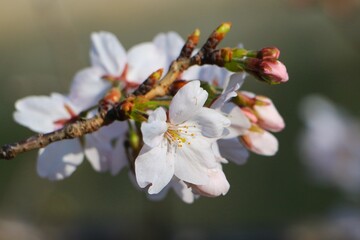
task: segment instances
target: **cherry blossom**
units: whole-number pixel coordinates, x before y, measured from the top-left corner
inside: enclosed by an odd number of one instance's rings
[[[158,51],[156,45],[151,42],[141,43],[132,47],[126,52],[116,36],[108,32],[100,32],[91,34],[91,48],[90,53],[91,63],[91,67],[84,69],[77,73],[72,84],[69,96],[77,105],[82,105],[86,108],[97,105],[98,102],[112,85],[116,83],[120,84],[121,88],[125,90],[132,90],[140,84],[153,72],[160,68],[163,68],[166,64],[166,56]]]
[[[135,170],[137,182],[141,188],[148,187],[148,192],[151,194],[159,193],[170,181],[174,175],[181,180],[185,182],[197,185],[205,185],[209,182],[208,169],[217,168],[216,158],[210,147],[214,141],[223,136],[226,127],[230,125],[230,121],[215,110],[203,107],[208,95],[206,91],[200,88],[200,81],[192,81],[179,90],[172,100],[169,109],[168,116],[163,108],[159,108],[150,114],[148,121],[142,124],[141,129],[143,136],[144,145],[135,161]]]
[[[110,140],[124,134],[124,123],[116,123],[116,124],[106,127],[95,133],[86,136],[85,147],[85,151],[79,139],[74,139],[57,142],[39,150],[37,169],[39,175],[50,180],[61,180],[70,176],[83,161],[85,155],[89,160],[94,169],[101,172],[110,170],[115,175],[126,163],[124,151],[118,148],[118,158],[115,158],[111,155],[113,150]],[[54,93],[49,96],[31,96],[18,100],[15,105],[16,111],[13,118],[20,124],[40,133],[47,133],[61,128],[66,124],[77,120],[80,118],[79,114],[82,110],[67,97],[58,93]]]

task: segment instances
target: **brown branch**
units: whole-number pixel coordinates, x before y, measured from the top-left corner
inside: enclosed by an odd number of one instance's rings
[[[112,102],[119,97],[113,91],[106,97],[105,102],[99,102],[100,109],[98,114],[92,118],[88,119],[82,119],[66,125],[61,129],[45,134],[38,134],[22,141],[11,144],[6,144],[0,148],[0,159],[13,159],[17,154],[45,147],[53,142],[80,137],[98,130],[102,127],[108,125],[117,120],[122,121],[129,118],[129,113],[132,109],[132,104],[137,97],[141,97],[148,100],[168,94],[169,88],[172,83],[179,78],[181,73],[193,65],[212,64],[217,64],[215,54],[219,55],[215,50],[216,47],[228,31],[230,27],[230,23],[224,23],[217,28],[210,36],[207,41],[198,53],[194,57],[190,57],[198,42],[200,31],[196,29],[193,34],[189,36],[177,59],[173,61],[166,75],[159,81],[157,80],[161,77],[162,70],[155,71],[134,93],[122,102],[114,106]],[[112,108],[102,107],[103,105],[107,107],[109,102]]]
[[[53,142],[54,142],[66,139],[73,139],[98,130],[103,126],[108,124],[113,121],[106,121],[105,113],[101,114],[101,113],[92,118],[84,120],[80,120],[74,123],[66,125],[61,129],[49,133],[43,134],[38,134],[31,137],[25,140],[12,144],[8,144],[1,147],[0,154],[0,158],[5,159],[9,159],[14,158],[17,154],[35,149],[43,148]]]

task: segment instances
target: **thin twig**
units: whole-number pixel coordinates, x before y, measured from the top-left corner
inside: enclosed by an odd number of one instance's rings
[[[214,57],[215,49],[218,44],[223,38],[230,28],[230,23],[224,23],[213,32],[199,52],[195,56],[190,57],[198,42],[200,32],[197,28],[193,34],[189,36],[177,60],[173,61],[166,75],[160,81],[156,81],[161,77],[162,70],[155,71],[134,93],[136,94],[130,96],[122,102],[109,109],[100,107],[99,113],[90,119],[82,119],[66,125],[61,129],[45,134],[38,134],[22,141],[11,144],[6,144],[0,148],[0,159],[13,159],[17,154],[45,147],[53,142],[80,137],[98,130],[102,127],[108,125],[117,120],[123,121],[129,118],[129,113],[131,110],[131,104],[138,96],[148,100],[158,97],[164,96],[168,93],[170,85],[179,78],[181,73],[193,65],[213,64],[217,64]]]

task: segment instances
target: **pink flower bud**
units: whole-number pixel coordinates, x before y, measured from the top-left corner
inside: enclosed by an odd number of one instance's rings
[[[245,70],[256,77],[260,80],[267,82],[271,84],[277,84],[287,82],[289,78],[288,75],[287,70],[284,64],[277,60],[270,60],[266,59],[264,60],[256,58],[247,58],[244,62]]]
[[[216,197],[221,195],[225,195],[228,191],[230,187],[230,185],[228,182],[224,173],[221,169],[216,168],[214,169],[208,169],[208,174],[209,180],[207,184],[205,185],[196,185],[190,184],[194,192],[200,195],[208,197]]]
[[[258,118],[258,122],[259,126],[267,130],[274,132],[278,132],[282,130],[285,126],[284,120],[283,119],[277,110],[271,99],[268,98],[263,96],[256,96],[256,102],[253,108],[256,113]]]
[[[260,50],[257,55],[257,58],[259,58],[263,60],[277,60],[279,58],[280,54],[280,50],[278,48],[274,47],[267,47]]]
[[[279,61],[270,61],[266,60],[261,62],[259,72],[261,76],[262,74],[262,78],[270,82],[271,83],[282,83],[287,82],[289,78],[288,75],[287,70],[284,64]]]
[[[246,148],[255,153],[266,156],[272,156],[277,152],[278,148],[278,142],[276,138],[270,133],[264,130],[258,126],[254,124],[244,135],[240,137]]]

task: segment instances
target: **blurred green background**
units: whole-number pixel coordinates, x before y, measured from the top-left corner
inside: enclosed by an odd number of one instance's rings
[[[10,143],[30,136],[32,132],[16,124],[12,118],[14,103],[17,99],[30,95],[47,95],[52,92],[66,93],[73,76],[79,70],[89,65],[90,32],[102,30],[114,32],[126,49],[138,43],[151,40],[158,32],[176,31],[184,38],[196,28],[200,28],[203,41],[209,33],[223,21],[232,21],[233,27],[221,46],[236,46],[240,41],[247,49],[259,49],[266,46],[277,46],[281,51],[281,61],[286,64],[290,78],[289,83],[272,87],[249,78],[242,88],[271,97],[284,117],[288,128],[277,134],[281,148],[275,157],[263,157],[252,154],[247,164],[240,166],[229,164],[224,168],[232,188],[226,196],[213,199],[201,198],[191,205],[185,204],[171,192],[164,201],[154,202],[147,200],[145,194],[134,188],[125,169],[116,177],[94,172],[86,160],[70,178],[59,182],[50,182],[36,176],[36,151],[20,155],[12,161],[2,161],[0,167],[0,239],[8,239],[6,233],[19,223],[35,231],[17,239],[249,239],[288,239],[288,229],[297,224],[321,218],[338,205],[359,206],[359,202],[348,200],[335,188],[319,186],[310,179],[300,159],[297,144],[298,136],[303,126],[298,115],[298,105],[302,98],[310,93],[319,92],[345,107],[356,116],[360,116],[359,100],[360,80],[360,22],[359,1],[355,0],[281,0],[232,0],[214,1],[136,0],[128,1],[102,0],[0,0],[0,107],[1,111],[0,126],[1,144]]]

